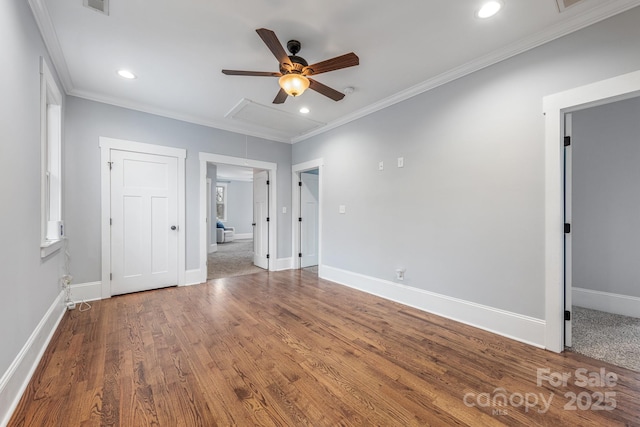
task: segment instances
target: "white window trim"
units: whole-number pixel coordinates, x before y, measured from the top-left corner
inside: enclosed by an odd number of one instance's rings
[[[216,185],[216,219],[225,222],[228,220],[227,210],[228,198],[228,184],[224,182],[217,182]],[[223,217],[221,218],[217,217],[217,204],[218,206],[217,197],[217,187],[223,187],[224,189],[224,198],[222,203],[223,205]]]
[[[62,131],[63,114],[62,109],[62,95],[44,59],[41,56],[40,61],[41,87],[40,111],[41,157],[41,240],[40,246],[42,258],[49,256],[60,249],[64,238],[61,231],[58,238],[48,238],[54,231],[49,229],[59,225],[54,225],[50,220],[62,223],[63,216],[62,207],[63,181],[62,176],[62,154],[63,150]],[[53,170],[58,181],[52,194],[49,170]],[[48,119],[52,114],[56,116],[56,120],[52,124]]]

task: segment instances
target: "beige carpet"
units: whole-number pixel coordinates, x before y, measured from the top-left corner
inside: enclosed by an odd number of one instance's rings
[[[572,350],[578,353],[622,367],[640,372],[640,319],[632,317],[624,316],[573,306],[572,311],[573,318],[572,325]]]
[[[217,245],[217,252],[208,255],[208,269],[207,280],[245,275],[266,271],[253,265],[253,239],[243,239]]]

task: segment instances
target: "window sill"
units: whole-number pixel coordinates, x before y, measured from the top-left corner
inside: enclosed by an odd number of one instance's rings
[[[41,258],[45,258],[54,253],[62,248],[63,244],[62,238],[58,240],[49,240],[42,242],[40,247],[41,249]]]

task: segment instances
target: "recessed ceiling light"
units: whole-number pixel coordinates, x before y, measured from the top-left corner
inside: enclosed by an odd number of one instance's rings
[[[502,8],[503,4],[501,1],[495,0],[485,2],[482,6],[477,12],[476,15],[478,18],[485,19],[494,16]]]
[[[136,77],[136,75],[131,72],[131,71],[123,69],[122,69],[118,71],[118,75],[123,78],[128,79],[135,79]]]
[[[303,108],[300,108],[299,112],[303,114],[308,114],[310,112],[309,108],[305,107],[301,107]]]

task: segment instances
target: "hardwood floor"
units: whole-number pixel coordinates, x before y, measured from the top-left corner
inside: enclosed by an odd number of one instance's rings
[[[221,279],[200,285],[130,294],[96,302],[90,312],[67,311],[11,420],[9,426],[152,426],[299,426],[522,425],[640,425],[640,374],[568,352],[558,355],[332,283],[305,272],[287,271]],[[544,377],[538,386],[538,370],[548,370]],[[589,385],[580,387],[583,377],[590,377]],[[570,374],[563,385],[560,373]]]

